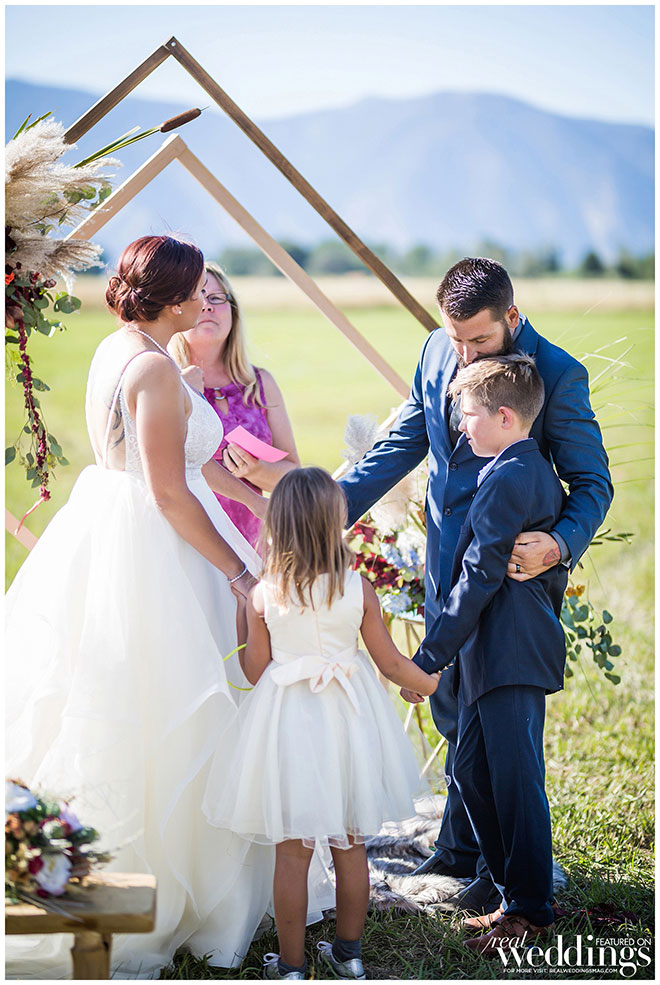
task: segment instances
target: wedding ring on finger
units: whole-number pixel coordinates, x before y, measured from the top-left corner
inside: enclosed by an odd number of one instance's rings
[[[519,564],[517,562],[515,565],[515,572],[516,574],[520,574],[521,572],[521,568]]]

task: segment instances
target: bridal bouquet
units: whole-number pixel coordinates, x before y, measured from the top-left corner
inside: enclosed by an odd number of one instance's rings
[[[82,878],[90,872],[93,866],[110,861],[111,854],[87,848],[100,837],[94,828],[83,826],[68,804],[37,796],[20,780],[7,780],[5,786],[6,821],[5,826],[5,899],[12,902],[38,897],[42,899],[74,892]]]

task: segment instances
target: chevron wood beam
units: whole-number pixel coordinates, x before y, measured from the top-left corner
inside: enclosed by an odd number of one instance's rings
[[[240,204],[220,182],[184,144],[184,149],[177,156],[179,161],[199,182],[205,189],[257,244],[262,251],[313,303],[322,314],[333,324],[388,382],[399,395],[406,399],[409,393],[409,386],[320,289],[316,283]]]
[[[68,143],[74,143],[87,132],[161,64],[170,56],[171,52],[165,45],[161,45],[131,73],[113,89],[99,100],[64,132],[64,140]]]
[[[65,132],[65,140],[71,144],[82,136],[171,55],[176,59],[287,179],[325,221],[410,313],[430,332],[439,325],[426,309],[410,293],[394,274],[365,244],[248,116],[238,106],[193,57],[174,35],[160,46],[128,76],[95,104]]]
[[[173,135],[166,140],[156,152],[119,186],[111,194],[99,207],[92,212],[67,235],[64,239],[90,239],[116,214],[174,160],[185,145],[178,135]]]

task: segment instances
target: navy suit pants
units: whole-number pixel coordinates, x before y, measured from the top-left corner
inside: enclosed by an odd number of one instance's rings
[[[493,881],[503,896],[507,914],[522,914],[536,926],[547,926],[555,920],[551,904],[553,895],[551,822],[545,787],[543,736],[545,713],[545,692],[543,688],[525,685],[511,685],[492,689],[470,705],[464,705],[459,697],[458,720],[458,738],[453,768],[453,775],[474,830],[480,848]]]
[[[445,777],[447,785],[447,799],[438,836],[434,847],[441,857],[447,872],[460,878],[473,878],[479,870],[480,852],[472,826],[453,776],[453,767],[457,738],[458,703],[453,691],[454,666],[443,670],[436,692],[430,697],[430,706],[433,719],[438,730],[448,741],[445,765]]]

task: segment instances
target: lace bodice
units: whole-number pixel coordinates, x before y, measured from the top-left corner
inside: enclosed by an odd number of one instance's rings
[[[183,380],[181,381],[191,396],[192,411],[187,423],[187,430],[184,449],[186,474],[197,474],[203,465],[212,458],[223,438],[223,426],[217,415],[201,395]],[[123,394],[123,388],[119,390],[119,401],[124,427],[126,446],[125,471],[135,473],[144,474],[139,453],[135,422],[129,413]]]
[[[223,424],[202,395],[195,390],[182,379],[181,382],[190,395],[192,408],[188,421],[184,449],[186,474],[189,476],[199,474],[202,466],[212,458],[223,438]],[[111,420],[117,407],[121,416],[125,441],[125,458],[124,471],[143,476],[143,468],[139,451],[135,421],[129,413],[123,391],[123,383],[127,365],[117,385],[110,410],[103,449],[103,465],[108,468],[107,459]]]

